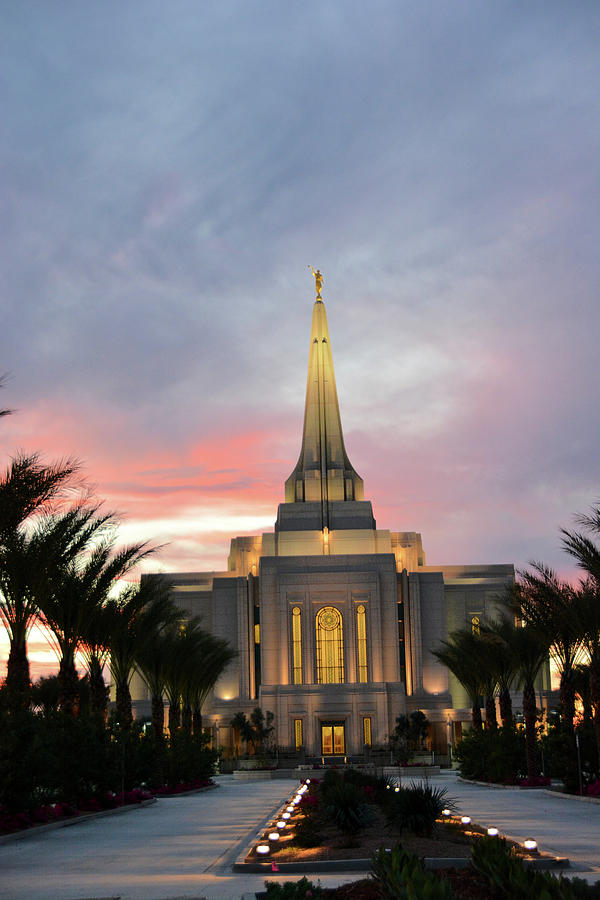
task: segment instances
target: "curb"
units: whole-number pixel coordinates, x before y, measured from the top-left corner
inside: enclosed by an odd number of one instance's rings
[[[529,791],[542,792],[553,797],[583,802],[600,803],[600,797],[590,796],[582,796],[573,794],[569,794],[562,791],[558,791],[548,787],[522,787],[519,785],[504,785],[495,783],[476,781],[463,778],[459,776],[457,780],[463,783],[495,789],[518,791]]]
[[[82,815],[70,817],[59,821],[32,826],[30,828],[0,836],[0,845],[26,839],[48,832],[62,828],[74,826],[78,824],[113,815],[124,813],[151,805],[157,802],[155,797],[142,801],[138,804],[131,804],[125,805],[112,809],[104,810],[92,813],[83,813]]]

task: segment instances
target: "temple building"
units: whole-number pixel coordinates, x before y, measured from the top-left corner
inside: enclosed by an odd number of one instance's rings
[[[176,601],[191,615],[200,616],[206,628],[233,643],[239,654],[216,686],[204,710],[204,723],[218,727],[220,744],[231,743],[229,723],[237,711],[251,712],[257,705],[274,713],[275,739],[279,746],[300,748],[315,756],[362,754],[364,747],[385,744],[398,716],[419,709],[430,719],[430,746],[442,754],[458,735],[462,722],[470,721],[470,702],[462,686],[431,653],[451,631],[467,626],[475,628],[495,612],[498,597],[515,577],[513,564],[428,566],[420,533],[377,529],[371,502],[365,498],[363,481],[350,462],[344,443],[326,312],[321,295],[321,275],[316,273],[317,294],[312,313],[303,431],[299,460],[285,483],[285,501],[279,505],[272,532],[232,538],[227,571],[170,574]]]

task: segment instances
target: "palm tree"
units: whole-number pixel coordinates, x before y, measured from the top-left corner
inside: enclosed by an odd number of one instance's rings
[[[195,617],[180,624],[177,631],[173,636],[167,663],[165,688],[169,705],[169,730],[172,735],[180,727],[189,732],[192,726],[192,703],[190,686],[193,678],[193,667],[201,665],[202,648],[205,634],[200,625],[200,617]]]
[[[478,666],[470,655],[471,646],[471,632],[465,629],[456,631],[451,633],[448,640],[443,642],[437,650],[432,651],[434,656],[452,672],[465,689],[471,703],[472,724],[474,729],[480,730],[482,726],[480,699],[485,690],[484,679]]]
[[[90,604],[89,614],[83,625],[80,644],[80,652],[88,675],[90,696],[90,713],[105,721],[107,716],[109,690],[104,680],[103,671],[108,661],[110,650],[110,631],[112,623],[111,611],[104,604],[96,605]]]
[[[114,552],[115,537],[113,520],[110,515],[96,516],[96,510],[92,510],[81,520],[85,530],[85,543],[80,546],[77,556],[69,560],[59,573],[52,590],[45,595],[41,603],[41,621],[49,629],[59,661],[60,706],[66,713],[73,714],[77,707],[77,693],[79,682],[75,666],[75,655],[82,643],[88,622],[93,623],[96,611],[105,603],[116,580],[121,578],[153,550],[143,543],[130,546]],[[87,552],[92,541],[99,541],[91,550]],[[93,689],[98,692],[96,684]]]
[[[517,673],[517,681],[523,690],[523,714],[525,722],[527,767],[528,779],[538,775],[537,764],[537,745],[536,724],[537,712],[535,688],[535,682],[543,665],[548,660],[549,650],[549,642],[546,636],[530,624],[522,627],[515,627],[510,635],[510,644],[514,657],[518,664]]]
[[[29,519],[35,514],[47,512],[51,504],[61,499],[72,482],[79,465],[75,460],[68,459],[48,465],[42,463],[38,454],[20,454],[14,458],[0,479],[0,617],[8,632],[10,647],[6,681],[9,708],[14,712],[29,705],[30,674],[27,653],[27,637],[35,615],[36,596],[45,584],[41,573],[51,574],[51,562],[46,557],[48,552],[55,552],[57,541],[64,524],[45,523],[32,529]]]
[[[69,458],[47,465],[42,463],[38,453],[18,454],[11,462],[0,480],[0,545],[5,537],[24,523],[32,514],[47,511],[50,504],[62,498],[69,489],[73,487],[73,478],[79,467],[78,461]]]
[[[106,605],[110,619],[109,632],[111,673],[116,690],[116,715],[122,730],[128,730],[133,720],[131,696],[129,686],[135,669],[138,655],[145,646],[152,643],[156,636],[179,620],[180,612],[165,592],[162,580],[146,578],[140,584],[128,586],[118,598],[109,600]]]
[[[173,660],[177,655],[177,636],[182,623],[183,611],[180,611],[179,618],[168,627],[153,635],[152,640],[145,643],[139,648],[136,657],[136,664],[150,691],[152,708],[152,721],[153,731],[158,741],[162,741],[164,734],[164,697],[169,676],[169,668]],[[170,586],[165,582],[164,589],[168,593]]]
[[[574,672],[582,651],[582,638],[572,611],[574,599],[573,589],[571,585],[561,580],[551,568],[539,562],[532,562],[530,570],[519,571],[519,580],[515,586],[512,598],[513,609],[520,618],[544,635],[550,646],[550,654],[560,674],[560,695],[561,719],[566,730],[573,732],[574,705],[575,701]]]
[[[563,547],[577,562],[587,575],[573,595],[573,610],[584,648],[589,658],[590,698],[593,711],[597,746],[600,759],[600,549],[587,534],[561,529]],[[576,522],[594,535],[600,534],[600,507],[592,508],[591,515],[577,515]]]
[[[232,660],[237,656],[237,652],[223,639],[203,631],[198,646],[195,661],[187,668],[184,689],[184,710],[188,705],[191,710],[194,734],[200,734],[202,730],[202,708],[210,692],[223,672]]]
[[[10,644],[6,683],[11,709],[28,708],[30,679],[27,652],[27,636],[41,606],[54,589],[57,576],[70,559],[76,556],[87,539],[86,519],[91,513],[77,507],[59,515],[46,515],[27,527],[19,527],[6,531],[0,544],[0,616],[8,633]]]
[[[500,715],[503,728],[510,728],[513,724],[513,718],[511,694],[511,688],[516,676],[518,662],[515,658],[510,643],[510,639],[514,630],[514,622],[505,618],[482,626],[481,636],[485,643],[485,654],[498,688]]]
[[[599,760],[600,758],[600,584],[593,577],[581,582],[579,588],[572,593],[572,614],[581,635],[582,645],[588,660],[587,666],[589,674],[589,693],[592,710]]]

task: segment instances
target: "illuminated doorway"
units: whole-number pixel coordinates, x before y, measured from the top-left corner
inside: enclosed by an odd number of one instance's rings
[[[330,722],[321,724],[321,730],[322,756],[333,755],[345,755],[345,726],[343,722]]]

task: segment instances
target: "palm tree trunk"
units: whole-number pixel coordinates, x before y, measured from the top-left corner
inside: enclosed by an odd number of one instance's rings
[[[101,665],[98,659],[94,658],[90,661],[89,672],[90,696],[90,707],[92,715],[96,715],[106,721],[107,711],[107,707],[108,691],[103,678]]]
[[[485,725],[486,730],[496,730],[497,728],[496,709],[495,698],[493,694],[489,694],[486,696],[485,707],[486,712]]]
[[[528,778],[533,778],[538,774],[537,767],[536,717],[537,713],[534,683],[530,682],[526,682],[523,689],[523,712],[525,721],[526,737],[526,746],[527,772]]]
[[[153,730],[156,740],[162,741],[164,736],[164,706],[162,694],[160,695],[152,695],[152,724]]]
[[[192,728],[192,710],[190,705],[186,703],[182,708],[182,716],[181,720],[182,728],[187,734],[191,734]]]
[[[600,657],[592,657],[589,665],[590,695],[596,739],[598,755],[600,761]]]
[[[562,723],[565,730],[571,733],[574,732],[573,720],[575,715],[575,689],[573,681],[573,671],[570,669],[562,671],[560,680],[559,695],[560,706]]]
[[[513,721],[512,702],[509,689],[506,687],[500,688],[499,697],[500,715],[503,728],[511,728]]]
[[[118,681],[116,685],[116,710],[117,722],[119,723],[121,730],[128,731],[131,727],[133,721],[131,696],[128,683],[127,681]]]
[[[194,734],[198,736],[202,734],[203,726],[203,719],[201,709],[196,706],[193,711],[193,730]]]
[[[9,712],[14,713],[30,708],[30,674],[26,643],[22,642],[11,641],[7,667],[7,672],[5,684]]]
[[[171,735],[178,729],[181,727],[181,708],[179,702],[170,701],[169,706],[169,731]]]
[[[74,661],[63,656],[60,661],[58,677],[59,701],[59,708],[66,714],[72,716],[77,716],[79,711],[79,692],[77,672],[75,666]]]
[[[477,698],[472,706],[472,725],[475,730],[480,731],[482,727],[482,722],[481,709],[479,705],[479,698]]]

